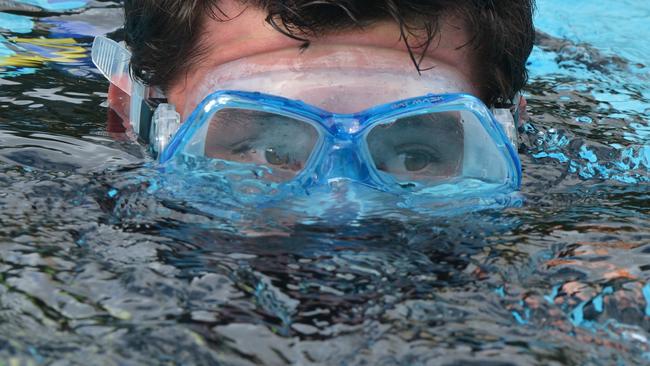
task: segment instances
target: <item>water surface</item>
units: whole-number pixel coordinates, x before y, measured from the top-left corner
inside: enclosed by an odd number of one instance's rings
[[[530,120],[522,127],[519,151],[524,167],[522,206],[451,216],[412,215],[393,208],[367,216],[359,202],[332,208],[337,220],[274,209],[253,210],[225,193],[210,202],[194,202],[175,189],[184,182],[161,177],[146,151],[125,136],[106,132],[106,83],[88,62],[92,36],[105,33],[120,39],[121,8],[115,1],[0,1],[0,250],[0,358],[21,364],[334,364],[538,364],[542,365],[627,364],[650,363],[650,71],[650,47],[644,34],[650,7],[639,1],[538,1],[538,42],[529,63],[531,79],[526,91]]]

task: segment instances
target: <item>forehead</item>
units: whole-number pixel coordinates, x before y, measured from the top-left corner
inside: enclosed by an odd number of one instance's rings
[[[215,68],[230,62],[282,50],[292,49],[294,57],[299,58],[304,54],[299,51],[304,42],[288,37],[272,27],[266,20],[267,14],[263,9],[244,5],[235,0],[222,0],[219,4],[220,11],[228,16],[228,20],[218,20],[206,16],[203,21],[201,35],[198,41],[201,57],[184,75],[178,75],[177,81],[171,84],[168,93],[169,100],[178,106],[183,116],[189,113],[183,109],[191,107],[186,95],[197,88]],[[452,69],[464,79],[474,84],[476,90],[480,90],[470,47],[463,47],[470,42],[470,35],[463,22],[456,18],[450,16],[441,18],[438,34],[432,41],[420,65],[423,75],[436,72],[436,67],[443,64],[446,69]],[[350,47],[365,47],[378,50],[390,50],[402,53],[402,61],[405,73],[418,73],[397,24],[389,21],[380,21],[362,29],[341,30],[326,32],[310,39],[311,48],[322,46],[343,48]],[[409,44],[414,45],[422,44],[422,39],[409,38]],[[414,48],[416,59],[425,50]]]
[[[199,45],[206,51],[206,57],[200,64],[208,67],[232,61],[248,55],[263,53],[290,47],[299,47],[303,45],[303,41],[290,38],[275,29],[266,21],[267,13],[262,9],[242,4],[236,0],[221,0],[218,8],[227,16],[227,20],[204,17]],[[342,44],[391,48],[407,52],[407,47],[398,24],[392,21],[378,21],[361,29],[331,29],[308,39],[313,44]],[[449,15],[440,18],[439,31],[426,51],[426,56],[437,59],[451,65],[459,65],[467,61],[472,47],[465,47],[471,40],[471,35],[464,21],[460,18]],[[418,38],[410,35],[408,42],[417,54],[424,50],[416,48],[427,38],[423,34]],[[421,67],[425,69],[432,66],[425,63]],[[469,70],[460,70],[465,72],[469,77]]]

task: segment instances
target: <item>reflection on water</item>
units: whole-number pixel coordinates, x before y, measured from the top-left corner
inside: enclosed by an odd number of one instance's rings
[[[216,182],[203,182],[211,198],[197,204],[192,195],[167,182],[140,146],[106,132],[105,84],[88,63],[87,54],[92,35],[119,29],[119,7],[112,2],[42,1],[0,1],[2,27],[0,35],[0,356],[9,363],[102,364],[262,364],[485,364],[634,364],[650,362],[650,173],[650,94],[646,61],[650,46],[623,32],[614,44],[593,32],[595,17],[553,20],[567,4],[553,0],[540,1],[540,35],[530,64],[531,82],[527,90],[530,120],[522,128],[519,149],[524,168],[523,205],[451,216],[409,215],[395,208],[364,215],[360,205],[342,205],[324,217],[271,207],[256,210],[234,198]],[[593,6],[612,7],[606,0],[580,2],[589,15]],[[634,13],[625,19],[650,8],[627,1]],[[626,36],[637,49],[622,48]]]

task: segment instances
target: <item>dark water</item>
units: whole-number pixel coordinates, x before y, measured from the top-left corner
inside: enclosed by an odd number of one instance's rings
[[[119,38],[120,10],[117,3],[96,1],[81,8],[62,2],[45,13],[34,7],[38,1],[0,1],[0,8],[19,18],[4,19],[0,29],[0,152],[0,360],[6,364],[324,364],[377,365],[650,364],[650,102],[648,49],[607,48],[583,35],[590,22],[579,17],[567,32],[544,16],[562,4],[540,0],[540,32],[531,64],[531,81],[527,90],[530,120],[522,129],[520,151],[524,169],[523,206],[448,217],[405,216],[388,210],[381,215],[341,215],[338,220],[307,219],[279,210],[252,210],[225,196],[201,206],[187,203],[162,182],[144,149],[123,136],[106,133],[105,82],[88,62],[88,48],[93,35],[111,33]]]

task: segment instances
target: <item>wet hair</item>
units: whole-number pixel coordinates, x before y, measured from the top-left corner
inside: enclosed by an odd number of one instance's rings
[[[533,17],[534,0],[238,0],[247,5],[264,10],[267,15],[266,21],[278,31],[289,37],[302,41],[302,47],[308,47],[310,39],[344,29],[359,29],[380,21],[390,20],[397,23],[414,65],[420,71],[421,58],[427,50],[436,47],[441,18],[452,15],[464,20],[472,37],[464,47],[471,47],[480,80],[481,97],[488,105],[507,104],[527,81],[526,61],[532,50],[534,38]],[[132,51],[131,69],[134,76],[151,85],[157,86],[165,90],[196,63],[205,52],[200,43],[204,22],[210,18],[220,21],[227,21],[229,17],[219,9],[219,0],[125,0],[125,41]]]

